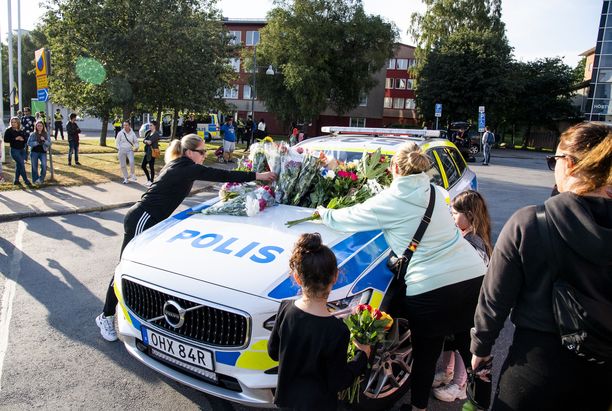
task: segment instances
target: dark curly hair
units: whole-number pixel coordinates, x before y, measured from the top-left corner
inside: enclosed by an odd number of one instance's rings
[[[294,247],[289,263],[290,269],[297,277],[301,284],[303,292],[306,296],[313,297],[327,297],[326,292],[328,288],[335,280],[337,269],[337,261],[334,253],[326,246],[322,244],[322,240],[319,233],[304,233],[298,239]]]

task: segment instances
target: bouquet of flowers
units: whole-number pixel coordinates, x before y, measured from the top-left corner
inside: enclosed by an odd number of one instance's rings
[[[219,191],[219,198],[223,201],[227,201],[245,192],[246,190],[245,186],[240,183],[224,183],[221,187]]]
[[[252,163],[252,171],[258,173],[262,173],[266,171],[267,167],[267,162],[265,152],[264,143],[254,143],[251,147],[249,157]]]
[[[295,188],[295,193],[293,196],[292,205],[299,205],[303,198],[308,192],[315,178],[319,172],[320,167],[325,162],[325,158],[322,152],[320,157],[310,156],[312,155],[306,155],[299,174]]]
[[[303,157],[297,150],[290,148],[284,156],[281,165],[281,172],[278,181],[276,195],[277,202],[285,204],[289,204],[289,202],[294,191],[302,165]]]
[[[236,216],[254,216],[262,211],[267,207],[273,206],[275,203],[274,192],[270,187],[266,186],[259,187],[252,191],[248,191],[241,185],[241,191],[237,190],[227,192],[233,194],[226,200],[221,201],[208,208],[202,210],[202,214],[209,215],[217,215],[222,214]],[[230,187],[234,189],[236,183]]]
[[[391,327],[393,323],[393,319],[387,314],[366,304],[361,304],[354,308],[351,314],[346,317],[344,321],[350,331],[351,339],[365,345],[375,346],[376,344],[384,339],[386,333]],[[342,400],[346,399],[350,403],[358,402],[361,389],[361,377],[358,377],[350,387],[338,394]],[[354,344],[350,344],[348,350],[348,357],[349,361],[355,357],[357,350]]]
[[[253,167],[252,162],[250,159],[243,157],[239,160],[238,159],[237,165],[235,169],[235,171],[244,171],[249,172],[253,171]]]
[[[315,179],[314,188],[310,194],[310,207],[315,208],[324,204],[328,203],[331,196],[331,192],[334,182],[336,176],[335,172],[331,169],[327,169],[326,167],[322,167],[320,170],[318,175]]]
[[[281,166],[284,155],[286,154],[288,150],[286,144],[287,143],[282,142],[278,145],[274,144],[265,144],[264,147],[265,156],[268,164],[271,171],[279,175],[281,171]]]

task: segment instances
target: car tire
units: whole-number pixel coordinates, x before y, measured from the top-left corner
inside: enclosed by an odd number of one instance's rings
[[[410,329],[407,320],[402,318],[396,318],[392,328],[387,335],[387,339],[378,346],[376,353],[371,362],[371,367],[362,382],[362,391],[358,404],[353,404],[352,408],[362,411],[380,411],[389,409],[406,394],[410,387],[412,360],[412,350]]]
[[[469,151],[472,156],[474,156],[480,152],[480,147],[478,145],[474,144],[470,146]]]

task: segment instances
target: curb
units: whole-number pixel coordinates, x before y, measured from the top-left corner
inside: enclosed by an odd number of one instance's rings
[[[77,208],[67,208],[63,210],[56,210],[39,212],[35,211],[17,212],[10,215],[0,215],[0,223],[13,221],[35,217],[51,217],[74,214],[82,214],[100,211],[106,211],[119,208],[129,207],[136,203],[136,201],[129,201],[131,202],[126,202],[103,205]],[[192,190],[188,196],[189,197],[211,189],[215,186],[211,184],[206,186]]]

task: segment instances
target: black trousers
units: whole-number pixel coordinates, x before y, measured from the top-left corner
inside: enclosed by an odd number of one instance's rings
[[[124,220],[124,238],[122,244],[120,257],[127,244],[136,236],[159,222],[158,220],[153,217],[138,204],[133,205],[128,211]],[[103,312],[106,317],[115,315],[118,300],[114,291],[114,274],[107,290]]]
[[[588,362],[577,356],[562,346],[558,335],[521,328],[516,328],[512,345],[502,369],[493,405],[491,409],[497,411],[519,410],[523,411],[550,410],[592,411],[609,411],[612,406],[612,364],[600,365]]]
[[[64,140],[64,135],[62,122],[60,121],[55,121],[54,126],[55,130],[54,135],[55,140],[57,140],[58,132],[61,134],[61,139]]]
[[[150,160],[147,160],[148,155],[146,154],[145,154],[142,161],[141,166],[147,178],[147,180],[152,182],[154,180],[155,174],[154,166],[155,162],[155,158],[151,157],[150,156]],[[147,168],[148,166],[149,170]]]
[[[473,318],[483,277],[477,277],[472,279],[453,284],[414,296],[400,296],[394,303],[399,315],[408,319],[410,324],[413,352],[413,357],[411,391],[411,401],[413,406],[420,408],[427,408],[432,384],[434,379],[437,360],[442,351],[446,335],[454,335],[453,349],[458,350],[467,369],[471,360],[471,355],[469,350],[470,340],[469,330],[473,325]]]

